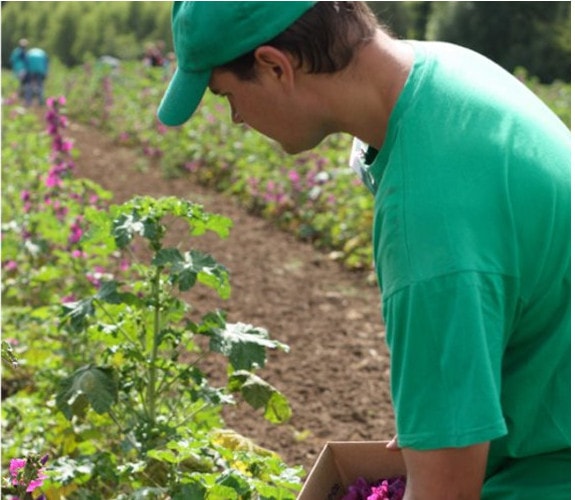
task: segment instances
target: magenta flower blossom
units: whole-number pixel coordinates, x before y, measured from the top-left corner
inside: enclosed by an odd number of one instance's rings
[[[405,494],[406,480],[404,476],[399,476],[381,480],[371,484],[361,477],[357,479],[355,483],[349,486],[347,491],[342,500],[401,500]]]
[[[13,260],[8,260],[10,261],[5,262],[4,267],[6,271],[13,271],[17,270],[18,266],[17,262]]]
[[[15,486],[26,486],[26,492],[30,493],[42,486],[44,481],[47,477],[44,473],[43,469],[38,469],[36,478],[32,479],[28,482],[24,476],[25,468],[27,463],[27,459],[11,459],[9,467],[9,472],[11,479],[11,483]],[[43,466],[47,459],[47,455],[40,460],[40,461]]]
[[[288,177],[293,183],[297,183],[298,182],[300,177],[298,172],[294,170],[290,170],[288,173]]]
[[[83,235],[84,232],[80,224],[82,220],[82,218],[81,217],[77,217],[75,221],[70,228],[69,242],[70,244],[74,244],[78,243]]]

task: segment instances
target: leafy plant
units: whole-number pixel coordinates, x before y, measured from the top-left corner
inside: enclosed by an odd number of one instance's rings
[[[255,373],[265,365],[268,349],[288,350],[286,345],[271,339],[265,329],[247,324],[227,322],[225,310],[200,311],[189,302],[196,286],[206,287],[223,300],[232,293],[228,270],[200,248],[181,249],[186,233],[195,240],[209,231],[225,239],[231,227],[230,219],[205,212],[202,206],[172,197],[157,199],[141,196],[121,205],[104,206],[108,194],[95,184],[73,178],[73,148],[62,136],[64,99],[49,101],[50,126],[43,135],[30,115],[9,104],[2,110],[13,119],[3,121],[3,132],[12,148],[2,148],[10,168],[2,174],[12,188],[3,199],[3,334],[2,356],[3,386],[9,388],[2,405],[3,455],[18,461],[5,481],[13,488],[40,490],[50,498],[294,498],[301,482],[302,468],[287,466],[278,455],[225,428],[221,410],[240,396],[272,423],[285,422],[291,414],[285,397]],[[177,228],[178,246],[168,246],[171,225],[185,225],[185,232]],[[213,368],[224,367],[224,377],[214,381]],[[41,472],[36,457],[52,457]],[[16,174],[19,165],[27,165],[23,175]],[[24,497],[38,493],[18,490]],[[26,251],[41,245],[42,252]]]
[[[231,224],[229,219],[205,212],[200,205],[172,197],[162,198],[138,197],[122,205],[110,207],[109,211],[87,210],[86,217],[90,229],[84,239],[93,243],[108,244],[110,233],[117,249],[135,255],[132,245],[142,238],[148,245],[148,261],[140,259],[127,272],[131,279],[102,281],[94,295],[63,305],[61,326],[72,336],[85,331],[88,343],[96,355],[93,362],[79,367],[61,382],[55,404],[70,421],[88,423],[90,410],[109,419],[109,426],[115,425],[123,439],[117,444],[128,455],[145,462],[145,478],[136,475],[145,486],[171,490],[163,485],[191,479],[194,473],[209,471],[217,475],[213,485],[201,478],[204,489],[227,487],[235,490],[239,498],[255,492],[259,486],[247,480],[230,479],[221,484],[217,473],[239,479],[243,473],[219,465],[223,457],[209,442],[210,429],[222,427],[218,412],[221,405],[233,403],[232,393],[239,393],[256,409],[263,408],[265,418],[276,423],[285,422],[290,416],[289,404],[278,391],[252,372],[265,365],[267,349],[288,349],[285,345],[270,339],[266,330],[242,323],[229,324],[223,311],[211,311],[197,321],[189,318],[190,306],[178,295],[200,284],[212,289],[222,298],[228,297],[231,290],[227,269],[207,254],[197,249],[183,252],[178,248],[164,246],[163,241],[167,231],[166,218],[182,219],[187,223],[191,236],[198,237],[208,230],[226,238]],[[229,360],[228,387],[212,387],[201,365],[209,352],[222,354]],[[174,452],[175,443],[191,437],[195,440],[205,436],[204,446],[191,458],[180,446],[178,454]],[[208,340],[203,346],[196,340],[200,335]],[[101,428],[103,419],[97,419]]]

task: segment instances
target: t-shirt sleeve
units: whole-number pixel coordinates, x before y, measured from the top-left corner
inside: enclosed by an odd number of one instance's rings
[[[500,402],[501,384],[501,366],[506,340],[512,327],[509,323],[513,317],[512,305],[516,287],[512,278],[489,273],[458,272],[411,284],[402,288],[383,300],[387,340],[391,355],[391,387],[400,446],[423,450],[447,447],[461,447],[492,440],[506,434],[507,430]]]

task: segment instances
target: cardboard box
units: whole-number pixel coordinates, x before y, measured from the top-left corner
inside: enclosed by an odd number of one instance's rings
[[[353,484],[359,477],[363,477],[368,481],[372,481],[407,474],[401,452],[397,451],[391,451],[386,448],[387,441],[378,441],[338,442],[332,441],[325,445],[308,476],[300,493],[296,500],[339,500],[345,493],[349,485]]]

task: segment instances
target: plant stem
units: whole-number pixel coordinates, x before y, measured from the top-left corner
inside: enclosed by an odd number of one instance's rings
[[[152,285],[152,294],[154,298],[154,320],[152,340],[152,350],[150,360],[147,393],[147,399],[148,413],[151,425],[154,426],[156,419],[156,382],[157,376],[156,361],[158,354],[158,347],[159,341],[161,312],[160,283],[162,268],[158,267],[153,278]]]

